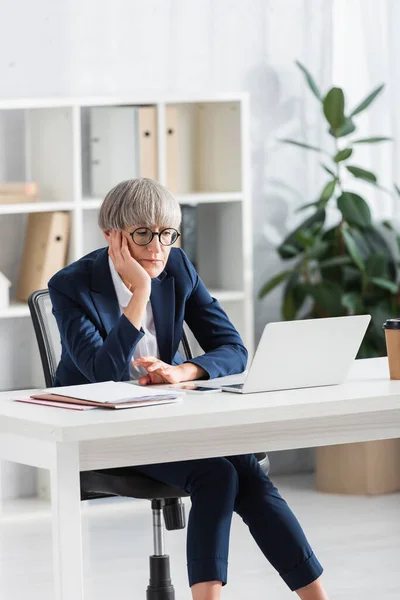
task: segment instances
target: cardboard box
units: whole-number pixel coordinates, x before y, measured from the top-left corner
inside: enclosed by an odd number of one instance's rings
[[[17,292],[17,299],[26,301],[31,293],[39,289],[47,288],[47,284],[51,276],[66,265],[68,247],[70,223],[70,215],[66,212],[47,212],[29,214]]]
[[[319,491],[329,493],[363,495],[374,495],[400,491],[400,439],[386,440],[336,445],[317,448],[316,473],[316,486]]]

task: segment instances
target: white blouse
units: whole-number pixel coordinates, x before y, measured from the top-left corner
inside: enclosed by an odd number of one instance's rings
[[[132,360],[133,361],[143,356],[153,356],[159,358],[159,351],[157,341],[152,309],[150,301],[148,301],[142,324],[142,328],[145,334],[136,346]],[[115,268],[110,255],[108,258],[111,275],[120,309],[122,315],[133,295],[125,285]],[[130,379],[135,380],[142,376],[147,374],[147,370],[142,367],[138,367],[130,364]]]

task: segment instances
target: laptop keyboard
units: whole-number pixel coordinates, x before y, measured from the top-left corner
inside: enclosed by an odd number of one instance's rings
[[[226,386],[228,387],[238,389],[242,389],[244,384],[242,383],[240,384],[230,384]]]

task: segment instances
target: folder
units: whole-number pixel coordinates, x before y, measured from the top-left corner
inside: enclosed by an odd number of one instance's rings
[[[17,291],[17,298],[23,301],[27,301],[29,296],[33,291],[46,288],[49,278],[66,265],[70,224],[70,215],[66,212],[47,212],[29,214]]]
[[[140,173],[139,138],[139,109],[131,106],[120,106],[106,107],[94,107],[90,109],[90,140],[91,176],[91,193],[95,196],[104,197],[114,186],[122,181],[138,177]]]
[[[178,192],[178,149],[177,126],[177,107],[169,104],[166,108],[166,186],[170,192]]]
[[[98,383],[57,387],[46,390],[38,394],[32,394],[31,398],[37,401],[50,402],[55,402],[112,409],[129,408],[175,402],[179,400],[183,393],[177,392],[170,392],[166,390],[156,390],[150,387],[144,387],[131,384],[127,382],[120,382],[108,381]]]
[[[140,176],[157,180],[158,178],[158,155],[157,132],[157,117],[156,108],[152,106],[139,107],[139,141],[140,163]]]

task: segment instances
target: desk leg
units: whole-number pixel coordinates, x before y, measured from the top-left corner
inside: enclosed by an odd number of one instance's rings
[[[57,443],[53,466],[50,471],[51,477],[51,495],[53,522],[53,548],[55,595],[56,600],[83,600],[84,596],[83,587],[83,572],[81,510],[78,444],[74,443]]]

